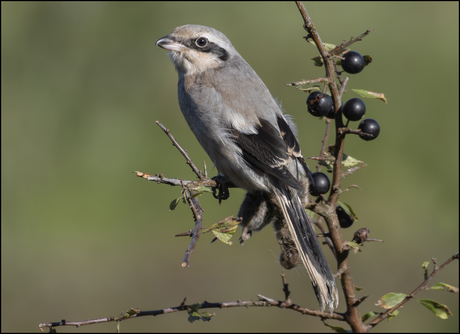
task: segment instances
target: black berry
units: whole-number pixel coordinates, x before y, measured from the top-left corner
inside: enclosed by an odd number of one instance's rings
[[[351,74],[355,74],[360,72],[364,69],[365,63],[364,59],[360,53],[354,51],[350,51],[342,56],[345,58],[341,61],[341,65],[344,71]]]
[[[332,99],[329,95],[321,93],[320,91],[313,91],[308,97],[306,101],[308,108],[309,113],[316,117],[326,116],[330,111],[333,107],[333,103]]]
[[[330,119],[335,119],[335,110],[333,105],[330,110],[327,114],[326,117]],[[340,111],[342,108],[343,107],[340,107]]]
[[[362,121],[361,122],[358,127],[362,132],[362,133],[367,134],[373,135],[373,137],[360,134],[359,136],[363,139],[367,141],[373,140],[377,138],[380,132],[380,127],[378,123],[378,122],[373,119],[366,119]]]
[[[339,206],[336,207],[336,213],[338,217],[339,223],[342,228],[347,228],[351,226],[355,220],[353,216],[352,216],[339,205]]]
[[[346,118],[351,121],[357,121],[361,119],[364,115],[366,110],[366,107],[364,103],[361,99],[357,98],[353,98],[349,100],[348,100],[343,107],[343,113]]]
[[[311,185],[310,189],[310,193],[314,196],[318,196],[322,194],[324,194],[329,190],[330,186],[330,182],[328,176],[325,174],[320,172],[316,172],[312,174],[314,185]]]

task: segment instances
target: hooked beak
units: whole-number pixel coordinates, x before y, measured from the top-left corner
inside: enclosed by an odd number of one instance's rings
[[[181,52],[183,51],[185,47],[183,45],[176,41],[172,39],[167,36],[165,36],[156,41],[155,45],[160,47],[169,51],[174,51]]]

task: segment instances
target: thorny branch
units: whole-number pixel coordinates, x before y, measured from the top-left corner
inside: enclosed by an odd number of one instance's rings
[[[243,301],[239,300],[230,302],[210,302],[204,301],[197,306],[196,304],[190,305],[185,305],[186,297],[179,306],[169,307],[164,309],[148,311],[142,311],[138,309],[132,309],[125,313],[117,316],[79,321],[70,321],[62,320],[58,322],[40,323],[38,327],[42,330],[47,327],[52,328],[62,326],[74,326],[78,327],[86,325],[90,325],[99,323],[118,322],[144,316],[155,316],[173,313],[183,311],[188,311],[193,308],[199,308],[199,310],[207,309],[220,308],[218,309],[237,307],[266,307],[271,306],[295,311],[301,313],[320,317],[326,319],[333,319],[341,321],[345,320],[344,315],[340,313],[329,313],[316,310],[312,310],[293,303],[290,298],[290,294],[284,273],[282,273],[283,290],[285,297],[284,301],[274,299],[258,294],[258,300],[254,301]],[[208,316],[213,316],[216,314],[212,314]]]
[[[198,198],[193,196],[194,191],[184,188],[184,192],[186,199],[193,214],[195,222],[195,227],[192,232],[191,239],[192,239],[189,246],[186,251],[184,258],[182,262],[182,267],[186,267],[190,266],[189,260],[191,255],[194,251],[200,235],[199,232],[203,227],[202,220],[203,209],[201,207]]]
[[[339,312],[330,313],[322,312],[306,308],[293,303],[290,297],[290,293],[284,272],[281,274],[282,280],[284,297],[283,301],[274,299],[258,294],[258,300],[254,301],[243,301],[239,300],[231,302],[218,302],[212,303],[205,301],[199,304],[199,309],[223,308],[240,307],[263,307],[272,306],[290,310],[314,316],[320,317],[323,319],[332,319],[340,321],[347,321],[347,314],[337,313]],[[40,323],[39,327],[43,332],[43,328],[52,328],[62,326],[74,326],[79,327],[85,325],[90,325],[99,323],[118,322],[144,316],[154,316],[168,314],[183,311],[188,311],[196,305],[185,305],[186,299],[185,297],[181,304],[178,306],[157,310],[147,311],[141,311],[137,309],[132,309],[122,315],[103,318],[80,321],[70,321],[62,320],[58,322]],[[419,292],[426,287],[427,283],[440,271],[452,261],[459,258],[459,253],[457,252],[443,264],[439,267],[435,267],[431,275],[408,296],[400,303],[391,309],[383,313],[366,325],[366,331],[368,331],[377,325]],[[356,307],[368,297],[364,296],[354,302]],[[216,314],[211,314],[208,316],[213,316]]]
[[[345,41],[341,44],[332,50],[330,52],[331,55],[334,55],[341,54],[346,48],[347,47],[354,43],[358,41],[362,41],[362,37],[363,38],[373,31],[373,29],[368,29],[368,30],[359,36],[355,38],[351,38],[350,41],[346,42]]]
[[[340,192],[340,188],[342,177],[342,162],[345,134],[341,132],[344,127],[340,110],[341,104],[341,96],[335,80],[335,60],[332,54],[326,50],[314,25],[301,1],[295,1],[304,21],[304,27],[308,33],[307,39],[311,38],[315,43],[324,63],[326,72],[326,76],[323,82],[327,82],[333,100],[335,112],[336,136],[335,145],[332,186],[328,201],[329,210],[324,217],[330,232],[330,237],[334,245],[338,263],[338,269],[341,273],[340,277],[345,296],[345,300],[347,307],[346,320],[354,332],[365,332],[366,330],[361,320],[358,307],[354,306],[358,301],[355,290],[348,260],[349,251],[344,251],[344,241],[341,235],[337,216],[335,209]],[[343,93],[346,81],[340,86],[340,92]]]
[[[209,179],[198,180],[198,181],[185,180],[174,178],[168,178],[163,176],[163,174],[159,174],[152,175],[135,170],[136,176],[141,177],[147,180],[156,182],[159,184],[167,184],[173,186],[182,186],[188,188],[198,188],[199,186],[210,187],[215,187],[217,184],[215,180]]]
[[[320,216],[316,224],[326,238],[326,242],[332,250],[338,261],[338,272],[334,275],[341,280],[344,292],[347,309],[345,313],[327,313],[309,309],[292,303],[284,272],[282,275],[283,289],[285,301],[276,300],[259,294],[257,301],[243,301],[210,303],[206,301],[198,305],[200,309],[240,307],[260,307],[273,306],[319,317],[323,319],[333,319],[347,322],[354,332],[367,332],[385,319],[424,288],[431,279],[448,264],[459,257],[458,252],[438,268],[436,265],[431,275],[400,303],[391,309],[384,312],[367,324],[363,323],[359,315],[358,307],[368,296],[357,299],[348,262],[348,249],[339,231],[339,226],[335,210],[338,197],[341,192],[340,188],[341,180],[344,176],[341,169],[342,165],[343,149],[345,135],[349,133],[359,134],[359,130],[350,130],[344,126],[340,110],[341,100],[348,78],[342,79],[335,66],[335,59],[346,47],[368,35],[373,30],[368,30],[357,38],[353,38],[348,42],[344,42],[331,51],[327,52],[314,25],[304,7],[301,1],[295,1],[305,23],[304,27],[308,33],[307,38],[313,39],[321,55],[326,71],[326,76],[322,78],[292,82],[287,86],[298,86],[306,84],[323,83],[327,84],[333,99],[335,112],[336,136],[334,158],[334,171],[331,192],[328,199],[322,196],[322,205],[311,204],[309,209],[314,209]],[[197,198],[193,196],[199,186],[215,188],[219,184],[215,180],[207,178],[206,172],[202,173],[189,157],[187,151],[180,146],[169,131],[158,120],[157,123],[184,157],[191,168],[200,180],[190,181],[165,177],[161,174],[150,175],[142,172],[136,172],[137,176],[159,183],[182,187],[184,195],[194,216],[195,224],[194,229],[178,235],[189,235],[192,239],[182,262],[182,266],[189,266],[189,259],[194,250],[202,228],[202,217],[203,211]],[[197,305],[185,305],[186,297],[179,306],[151,311],[141,311],[137,309],[133,309],[119,316],[81,321],[65,321],[38,324],[42,331],[44,327],[73,326],[80,326],[106,322],[116,322],[149,315],[153,316],[189,310]],[[316,160],[323,160],[329,134],[331,121],[329,119],[323,141],[320,156]],[[324,219],[330,231],[328,234],[320,222]],[[335,74],[340,84],[340,90],[336,85]],[[234,186],[229,183],[228,187]]]
[[[188,155],[187,151],[182,148],[171,134],[169,130],[164,127],[159,121],[155,121],[160,127],[168,136],[172,142],[172,143],[180,152],[185,158],[187,162],[197,176],[200,180],[204,180],[206,178],[205,177],[198,168],[197,168]]]

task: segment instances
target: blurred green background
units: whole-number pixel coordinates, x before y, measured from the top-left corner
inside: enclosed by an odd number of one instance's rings
[[[237,245],[238,230],[233,246],[210,242],[211,236],[203,235],[187,269],[180,266],[190,239],[172,237],[193,227],[191,211],[183,205],[170,213],[168,203],[180,195],[180,189],[145,181],[130,172],[137,170],[190,180],[195,176],[154,121],[160,120],[184,147],[200,168],[206,159],[210,176],[216,173],[182,117],[176,95],[177,77],[166,51],[154,46],[155,41],[180,25],[193,23],[211,26],[223,31],[296,121],[305,157],[319,154],[325,123],[308,115],[305,104],[306,95],[284,83],[323,76],[324,69],[313,66],[310,59],[318,54],[315,48],[304,41],[303,22],[294,2],[166,2],[160,3],[93,2],[2,2],[2,331],[38,332],[38,323],[114,316],[133,307],[149,311],[179,305],[185,296],[190,303],[257,299],[257,293],[282,300],[281,269],[277,261],[279,250],[270,226],[241,247]],[[352,205],[360,219],[352,228],[341,231],[347,241],[360,226],[370,228],[372,238],[384,239],[385,243],[366,243],[362,253],[350,255],[354,283],[364,289],[357,296],[370,295],[360,308],[360,313],[382,310],[374,305],[385,292],[411,292],[423,279],[422,263],[436,257],[441,264],[458,249],[458,28],[458,2],[392,2],[378,3],[315,2],[304,3],[324,42],[338,44],[371,28],[376,30],[352,49],[372,56],[374,61],[359,75],[351,75],[348,87],[386,93],[389,104],[367,99],[367,117],[377,119],[382,129],[379,139],[369,143],[352,136],[347,139],[345,152],[366,162],[369,166],[343,181],[343,188],[355,183],[363,189],[346,192],[340,199]],[[219,309],[210,323],[189,323],[185,312],[122,322],[121,331],[330,331],[318,319],[279,309]],[[454,315],[447,320],[438,319],[416,301],[408,302],[393,321],[380,324],[374,331],[458,332],[458,295],[436,291],[424,291],[417,298],[431,298],[448,305]],[[219,207],[212,196],[201,196],[206,226],[236,213],[245,192],[233,189],[230,198]],[[286,273],[294,302],[309,307],[318,307],[303,267]],[[458,285],[458,261],[439,273],[434,281]],[[59,328],[59,332],[115,331],[115,323],[78,328]],[[343,299],[338,311],[345,311]]]

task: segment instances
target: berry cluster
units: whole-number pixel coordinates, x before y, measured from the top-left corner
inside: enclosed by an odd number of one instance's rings
[[[318,90],[316,90],[310,93],[306,101],[308,108],[308,112],[315,117],[326,117],[330,119],[341,118],[343,114],[347,120],[353,122],[362,120],[358,126],[359,131],[352,131],[357,134],[361,139],[369,141],[377,138],[380,132],[380,127],[377,121],[373,119],[363,119],[366,112],[366,104],[359,98],[352,98],[340,107],[336,114],[331,96]],[[360,73],[371,60],[369,56],[364,57],[356,51],[349,51],[342,55],[340,65],[345,73],[354,74]],[[329,192],[330,187],[330,181],[327,175],[320,172],[316,172],[311,175],[310,195],[317,197]],[[349,228],[354,222],[355,218],[350,208],[345,208],[340,205],[336,205],[336,211],[341,228]]]
[[[306,102],[309,113],[316,117],[322,117],[324,116],[331,119],[335,118],[334,106],[332,98],[327,94],[318,91],[314,91],[308,95]],[[349,99],[338,112],[341,113],[350,121],[356,121],[361,120],[364,116],[366,111],[366,107],[363,101],[358,98]],[[364,68],[366,63],[362,55],[354,51],[349,51],[348,53],[344,54],[341,63],[342,69],[346,72],[352,74],[360,73]],[[361,130],[360,138],[364,140],[369,141],[377,138],[380,132],[380,127],[377,121],[373,119],[363,119],[358,126],[358,129]]]

